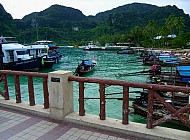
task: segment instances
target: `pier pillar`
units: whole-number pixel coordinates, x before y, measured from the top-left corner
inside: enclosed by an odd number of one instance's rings
[[[63,120],[65,116],[73,112],[74,112],[74,108],[73,93],[73,83],[72,81],[68,81],[68,77],[73,74],[72,73],[71,71],[66,71],[58,70],[60,71],[56,71],[48,73],[48,78],[50,82],[49,86],[50,88],[49,98],[50,100],[50,117],[61,120]]]

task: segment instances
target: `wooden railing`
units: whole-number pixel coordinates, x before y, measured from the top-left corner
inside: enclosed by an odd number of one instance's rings
[[[106,86],[121,86],[123,87],[122,96],[123,94],[122,117],[122,123],[125,125],[129,124],[129,118],[128,120],[129,112],[129,88],[137,88],[146,89],[149,91],[148,94],[148,101],[147,124],[147,128],[151,129],[155,127],[156,126],[160,125],[165,122],[167,122],[175,118],[179,119],[183,124],[190,128],[190,121],[186,118],[181,115],[181,114],[185,113],[190,112],[190,103],[185,106],[177,110],[171,105],[164,100],[164,98],[159,95],[156,91],[161,90],[159,91],[176,92],[182,92],[185,94],[189,94],[190,92],[190,87],[173,86],[165,85],[150,84],[142,83],[127,82],[125,81],[104,79],[88,78],[84,78],[75,76],[71,76],[67,79],[70,81],[74,81],[79,82],[79,115],[84,117],[85,113],[85,106],[84,102],[85,98],[84,93],[84,83],[94,83],[99,84],[100,90],[99,88],[100,98],[100,113],[99,115],[101,120],[105,120],[106,118],[106,105],[105,90]],[[170,114],[163,118],[161,118],[155,121],[154,122],[153,117],[154,107],[153,109],[154,103],[154,99],[156,99],[167,109],[170,113]]]
[[[48,83],[47,78],[48,80],[48,74],[39,73],[35,72],[28,72],[18,71],[4,70],[0,70],[1,79],[1,83],[2,81],[4,85],[4,91],[0,90],[0,94],[6,99],[4,100],[9,100],[9,95],[8,84],[7,75],[14,75],[15,90],[16,102],[16,103],[20,103],[22,102],[21,97],[20,80],[20,76],[24,76],[28,77],[28,86],[29,100],[30,106],[34,106],[35,104],[35,98],[34,89],[33,78],[35,77],[44,79],[43,80],[43,85],[44,103],[44,107],[45,109],[49,108],[49,98],[48,87]]]
[[[102,79],[93,78],[89,78],[73,76],[69,76],[68,81],[72,81],[79,82],[79,115],[84,117],[85,113],[85,106],[84,102],[85,98],[84,89],[84,83],[92,83],[99,84],[99,91],[100,97],[98,98],[100,101],[100,111],[99,115],[101,120],[105,120],[106,118],[106,107],[105,88],[108,86],[120,86],[123,88],[122,95],[122,99],[123,103],[122,108],[122,124],[126,125],[129,124],[129,99],[130,101],[129,95],[130,93],[129,88],[147,89],[149,92],[148,91],[147,123],[147,128],[151,129],[162,124],[162,123],[167,122],[173,119],[173,118],[177,118],[179,120],[185,125],[190,128],[190,122],[188,118],[184,117],[183,116],[182,114],[190,112],[190,105],[189,103],[183,107],[179,109],[174,108],[171,104],[167,103],[164,98],[159,95],[156,91],[161,90],[159,91],[174,92],[182,92],[189,95],[190,91],[190,87],[173,86],[152,84],[140,83],[130,82],[118,80]],[[29,98],[30,106],[34,106],[35,104],[35,97],[34,90],[33,77],[42,78],[43,80],[44,103],[44,109],[49,108],[49,101],[48,84],[47,80],[48,78],[48,74],[45,74],[33,72],[26,72],[16,71],[4,70],[0,70],[1,80],[3,82],[4,86],[4,91],[0,90],[0,94],[7,100],[9,100],[9,96],[8,85],[7,75],[14,75],[15,91],[16,99],[16,103],[21,103],[21,101],[20,76],[24,76],[28,77],[28,86]],[[154,99],[158,100],[169,112],[171,114],[169,114],[165,117],[155,120],[153,119],[154,107]],[[63,89],[66,90],[68,89]]]

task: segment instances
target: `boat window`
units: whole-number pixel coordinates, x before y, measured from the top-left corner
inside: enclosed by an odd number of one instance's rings
[[[24,55],[29,53],[26,51],[17,51],[17,55]]]
[[[36,54],[38,57],[38,50],[36,50]]]
[[[47,53],[47,49],[42,49],[41,53],[42,52],[43,53]]]

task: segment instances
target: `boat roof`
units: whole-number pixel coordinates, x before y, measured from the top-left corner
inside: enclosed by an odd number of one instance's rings
[[[49,48],[48,45],[44,45],[38,44],[40,45],[27,45],[26,47],[29,49],[48,49]]]
[[[90,60],[82,60],[85,65],[92,65],[94,63]]]
[[[22,50],[20,49],[24,50],[27,50],[27,47],[21,44],[15,43],[10,43],[6,44],[2,44],[2,50]]]
[[[5,39],[11,39],[16,37],[8,37],[0,36],[0,43],[14,43],[18,41],[8,41]]]
[[[182,76],[188,77],[187,76],[189,77],[190,75],[190,66],[177,66],[177,69],[181,77]]]
[[[177,70],[183,71],[181,70],[186,70],[190,71],[190,66],[177,66]]]
[[[54,41],[46,40],[42,40],[40,41],[36,41],[36,43],[52,43]]]

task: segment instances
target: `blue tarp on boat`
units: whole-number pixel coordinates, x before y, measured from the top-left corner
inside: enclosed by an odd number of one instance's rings
[[[180,76],[182,77],[182,81],[190,81],[190,66],[179,66],[177,67],[177,71],[178,71]]]
[[[180,63],[177,61],[169,61],[171,62],[166,62],[166,64],[171,64],[178,65]]]
[[[162,61],[177,61],[177,58],[173,57],[159,57],[159,60]]]
[[[93,63],[93,62],[89,60],[85,60],[84,63],[86,65],[92,65]]]

